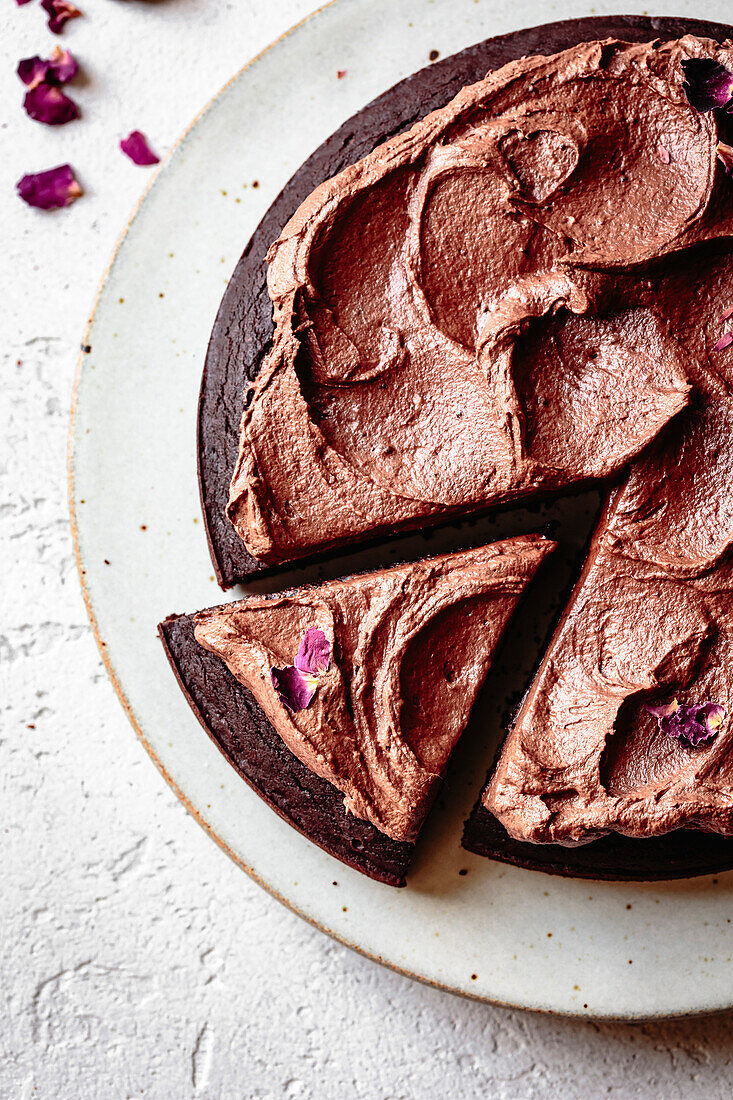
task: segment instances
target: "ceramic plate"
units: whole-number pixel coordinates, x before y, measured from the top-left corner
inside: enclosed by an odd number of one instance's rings
[[[499,735],[508,695],[526,676],[538,649],[538,626],[525,613],[501,667],[494,673],[421,843],[416,865],[404,891],[379,885],[337,863],[286,825],[245,785],[206,736],[181,695],[156,635],[156,623],[167,615],[221,603],[203,533],[196,480],[195,423],[198,391],[207,340],[223,290],[241,250],[274,197],[303,160],[347,117],[398,80],[426,64],[431,49],[445,56],[484,38],[530,25],[590,13],[585,4],[490,0],[338,0],[307,20],[248,65],[216,98],[180,141],[155,177],[122,240],[100,293],[79,370],[71,442],[71,504],[81,576],[88,608],[109,673],[135,728],[166,779],[215,840],[254,878],[286,904],[336,938],[391,967],[458,993],[512,1005],[573,1014],[635,1018],[708,1011],[733,1006],[733,873],[670,884],[610,884],[555,878],[471,856],[459,848],[462,824],[476,796]],[[455,530],[348,556],[335,563],[256,583],[258,591],[443,549],[457,538]],[[472,543],[535,528],[543,517],[535,510],[465,525],[460,539]],[[591,519],[594,500],[583,497],[543,510],[581,538]],[[674,14],[724,20],[729,13],[724,3],[674,1]],[[594,14],[642,12],[642,5],[595,2]],[[549,616],[553,597],[538,592],[530,612]]]

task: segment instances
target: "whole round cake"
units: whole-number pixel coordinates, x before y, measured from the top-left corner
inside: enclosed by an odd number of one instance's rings
[[[202,383],[199,422],[199,471],[206,527],[217,575],[225,587],[258,573],[379,537],[598,482],[608,484],[607,500],[581,572],[464,834],[464,845],[480,854],[562,873],[649,879],[694,874],[733,865],[733,777],[729,760],[733,631],[731,474],[733,266],[733,50],[728,27],[688,20],[613,17],[557,23],[486,41],[404,80],[349,121],[306,162],[270,209],[236,267],[214,327]],[[169,621],[161,629],[177,673],[203,723],[250,783],[317,842],[384,881],[400,881],[438,778],[468,718],[468,709],[509,618],[507,576],[515,576],[513,601],[551,547],[486,547],[491,576],[465,594],[453,581],[468,565],[459,555],[445,570],[445,598],[434,598],[435,567],[421,562],[348,588],[291,597],[306,616],[273,616],[272,603]],[[329,660],[320,671],[282,663],[317,628]],[[416,677],[442,633],[456,642],[455,662],[443,655],[424,694]],[[301,798],[285,751],[326,787]],[[431,611],[420,609],[416,577],[430,577]],[[414,603],[389,604],[394,586],[410,584]],[[403,646],[372,642],[377,619]],[[306,810],[326,797],[329,818]]]

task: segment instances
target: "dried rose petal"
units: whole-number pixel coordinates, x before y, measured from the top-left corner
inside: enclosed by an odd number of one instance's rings
[[[671,163],[671,153],[667,147],[660,143],[657,147],[657,152],[659,160],[664,164],[667,165]]]
[[[37,56],[21,60],[18,65],[17,74],[23,83],[32,89],[43,83],[62,85],[72,80],[78,71],[78,63],[69,50],[63,50],[58,46],[53,49],[50,59],[44,59]]]
[[[330,659],[330,645],[323,631],[317,628],[309,628],[302,639],[295,662],[295,667],[303,672],[318,675],[324,674],[328,670]]]
[[[733,342],[733,334],[727,332],[723,334],[714,347],[713,351],[722,351],[729,347]]]
[[[337,70],[337,79],[341,80],[342,79],[347,75],[347,70],[343,69],[345,70]]]
[[[35,174],[28,174],[22,177],[16,185],[16,189],[21,198],[29,205],[41,209],[52,209],[69,206],[82,194],[82,190],[75,177],[71,165],[66,164]]]
[[[142,132],[136,130],[131,132],[128,136],[120,141],[120,148],[136,165],[145,166],[159,163],[159,158],[150,148],[148,144],[147,139]]]
[[[19,63],[17,69],[17,74],[23,83],[32,88],[45,81],[50,69],[50,61],[43,59],[38,56],[22,59]]]
[[[733,148],[729,145],[719,142],[716,149],[717,157],[724,169],[729,175],[733,175]]]
[[[647,711],[657,717],[661,731],[684,744],[694,747],[710,740],[716,736],[725,718],[725,710],[721,705],[709,701],[703,704],[681,705],[675,700],[671,704],[654,707],[646,706]]]
[[[674,698],[671,703],[653,706],[651,705],[644,705],[647,712],[658,718],[662,718],[667,717],[675,713],[679,708],[679,702]]]
[[[50,63],[50,71],[55,82],[59,84],[65,84],[72,80],[76,75],[78,71],[78,64],[75,58],[69,50],[64,50],[57,46],[55,46],[51,54]]]
[[[271,668],[271,677],[272,683],[281,701],[289,710],[294,712],[307,708],[314,696],[318,683],[317,677],[302,672],[293,666],[287,666],[281,669],[275,667]]]
[[[58,86],[42,83],[27,92],[24,98],[24,107],[28,115],[35,120],[50,125],[61,125],[69,122],[79,117],[79,111],[75,102],[62,91]]]
[[[685,79],[683,87],[689,103],[699,112],[707,112],[720,108],[727,108],[733,98],[733,73],[729,72],[722,64],[710,58],[683,59],[682,64]]]
[[[16,5],[18,6],[22,6],[30,2],[30,0],[16,0]]]
[[[721,314],[718,319],[721,324],[733,317],[733,307],[730,307]]]
[[[81,16],[81,11],[74,6],[69,0],[41,0],[41,5],[48,15],[48,27],[52,32],[57,34],[61,33],[65,23],[71,19]]]

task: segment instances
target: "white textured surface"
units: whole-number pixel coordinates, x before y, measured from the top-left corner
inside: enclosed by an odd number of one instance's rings
[[[30,121],[14,105],[23,95],[12,73],[16,59],[53,46],[36,5],[6,12],[1,46],[4,114],[0,220],[4,328],[0,484],[4,575],[0,637],[2,729],[0,742],[5,874],[0,899],[3,1004],[0,1031],[0,1096],[29,1098],[186,1097],[514,1097],[724,1097],[733,1043],[733,1017],[635,1027],[576,1023],[473,1005],[415,984],[359,958],[303,924],[257,888],[220,853],[171,795],[134,738],[101,667],[79,595],[66,520],[65,445],[71,383],[80,334],[104,263],[146,177],[118,154],[115,140],[133,126],[147,130],[160,153],[240,63],[315,6],[307,0],[239,0],[229,5],[203,0],[86,0],[85,19],[69,25],[64,39],[78,54],[89,80],[75,92],[85,120],[54,132]],[[76,165],[89,194],[72,209],[47,216],[23,208],[9,194],[17,176],[67,159]]]

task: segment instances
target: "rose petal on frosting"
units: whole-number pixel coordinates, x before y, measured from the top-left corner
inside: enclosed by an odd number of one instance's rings
[[[647,712],[658,718],[663,718],[674,714],[679,708],[679,702],[674,698],[670,703],[658,705],[644,705]]]
[[[678,704],[675,699],[671,704],[654,707],[646,706],[647,711],[657,717],[661,731],[684,744],[694,747],[710,740],[716,736],[725,719],[725,709],[719,704],[708,701],[702,704]]]
[[[65,164],[36,174],[27,174],[17,182],[16,189],[21,198],[29,205],[41,209],[54,209],[71,205],[83,193],[70,165]]]
[[[328,670],[330,659],[330,645],[323,631],[317,628],[313,627],[307,630],[301,642],[295,662],[296,668],[303,672],[320,675]]]
[[[50,125],[60,125],[65,124],[79,117],[79,110],[74,101],[55,85],[41,83],[29,90],[24,97],[24,107],[28,115],[35,120]]]
[[[730,307],[721,314],[718,319],[721,324],[733,317],[733,307]]]
[[[720,63],[710,58],[692,58],[681,62],[685,78],[683,87],[688,100],[697,111],[705,113],[718,108],[727,108],[733,98],[733,74]]]
[[[69,50],[63,50],[58,46],[53,49],[50,59],[44,59],[38,56],[24,59],[19,62],[17,69],[17,74],[23,83],[32,89],[43,83],[62,85],[72,80],[78,71],[78,63]]]
[[[713,351],[722,351],[729,347],[733,342],[733,334],[726,332],[720,338],[714,347]]]
[[[294,666],[287,666],[281,669],[275,667],[271,667],[271,681],[282,703],[291,711],[295,712],[306,708],[312,700],[318,684],[317,677],[302,672]]]
[[[67,0],[41,0],[41,5],[48,15],[48,27],[53,33],[60,34],[66,22],[74,18],[81,16],[82,12]]]
[[[150,149],[146,136],[140,131],[136,130],[131,132],[128,136],[120,141],[120,148],[136,165],[145,166],[159,163],[159,157]]]
[[[667,165],[671,163],[671,154],[668,148],[664,145],[660,143],[657,147],[657,152],[659,159],[662,163]]]
[[[733,147],[724,143],[719,142],[716,149],[717,156],[727,174],[733,175]]]

